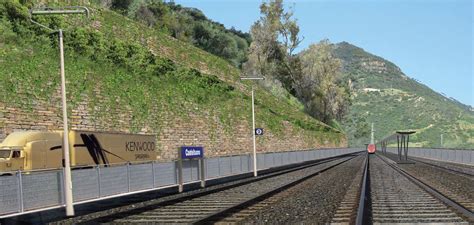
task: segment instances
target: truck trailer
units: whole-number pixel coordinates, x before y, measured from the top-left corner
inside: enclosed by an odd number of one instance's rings
[[[85,167],[97,165],[108,165],[118,163],[131,163],[145,161],[152,161],[157,159],[156,148],[156,135],[131,134],[83,131],[74,130],[69,132],[69,137],[70,161],[72,167]],[[19,170],[25,171],[43,169],[52,169],[64,167],[63,152],[62,147],[63,131],[22,131],[20,132],[14,132],[7,136],[4,141],[0,144],[0,174],[7,174]]]

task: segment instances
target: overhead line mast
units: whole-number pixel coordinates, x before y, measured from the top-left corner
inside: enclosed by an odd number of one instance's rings
[[[371,126],[371,139],[370,144],[374,144],[374,130],[375,132],[374,127],[374,123],[372,123]]]

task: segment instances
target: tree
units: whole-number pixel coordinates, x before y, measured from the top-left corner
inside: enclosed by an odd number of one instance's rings
[[[250,76],[263,76],[271,80],[277,79],[282,86],[302,102],[308,114],[326,123],[330,123],[334,119],[341,120],[346,112],[349,101],[349,91],[340,80],[339,75],[341,64],[339,60],[332,56],[332,48],[329,41],[324,40],[317,44],[311,45],[309,49],[300,54],[294,54],[302,39],[299,35],[300,29],[291,9],[285,11],[282,0],[271,0],[260,5],[261,17],[251,27],[252,42],[249,49],[248,61],[244,65],[244,72]]]
[[[305,84],[304,89],[300,90],[299,94],[304,103],[305,103],[306,109],[310,114],[324,122],[327,123],[334,119],[342,120],[343,117],[347,110],[349,102],[349,94],[348,87],[346,87],[340,79],[339,75],[341,67],[341,61],[332,56],[332,48],[331,44],[328,40],[324,40],[319,43],[311,45],[307,50],[301,53],[302,69],[302,80]]]
[[[146,24],[150,27],[154,26],[156,22],[156,18],[152,11],[149,9],[147,5],[143,4],[141,4],[138,8],[134,16],[137,20],[141,21]]]
[[[237,46],[237,42],[229,35],[225,33],[219,32],[211,39],[211,46],[213,47],[211,53],[221,56],[228,59],[233,59],[237,57],[238,50]]]
[[[252,42],[249,49],[249,60],[246,68],[247,72],[254,71],[253,73],[258,73],[253,75],[268,77],[275,71],[275,59],[278,58],[279,52],[278,44],[277,39],[277,35],[276,31],[271,28],[268,24],[264,24],[263,22],[257,21],[251,28]]]
[[[270,0],[272,1],[262,3],[260,7],[261,16],[259,20],[255,22],[251,29],[252,42],[249,49],[248,62],[244,69],[246,73],[263,76],[269,78],[275,78],[281,81],[284,87],[290,91],[294,89],[293,85],[300,74],[301,68],[298,57],[293,53],[300,43],[299,30],[296,20],[292,19],[293,15],[292,11],[286,12],[283,5],[283,0]]]
[[[134,0],[113,0],[112,3],[112,8],[122,11],[126,12],[128,9],[130,5],[133,1]]]

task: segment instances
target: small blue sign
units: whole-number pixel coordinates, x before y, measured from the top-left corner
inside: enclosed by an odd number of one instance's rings
[[[204,154],[203,147],[193,146],[182,146],[181,149],[181,158],[184,159],[201,158],[205,157],[204,156]]]
[[[255,135],[263,135],[264,131],[263,128],[256,128],[255,131]]]

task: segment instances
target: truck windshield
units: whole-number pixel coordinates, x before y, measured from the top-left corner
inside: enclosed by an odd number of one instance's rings
[[[11,151],[12,150],[0,150],[0,159],[2,158],[6,159],[10,157]]]

